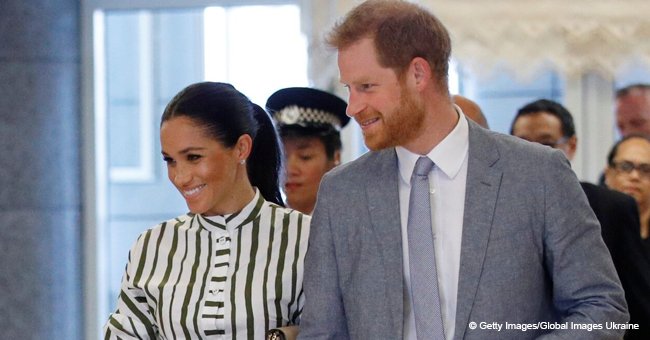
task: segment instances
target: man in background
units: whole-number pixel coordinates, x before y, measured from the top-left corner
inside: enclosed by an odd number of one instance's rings
[[[460,107],[463,112],[467,117],[481,126],[489,130],[489,126],[487,120],[480,107],[477,103],[473,101],[468,98],[461,95],[453,95],[452,98],[453,102]]]
[[[634,84],[617,90],[616,95],[616,123],[619,131],[622,137],[632,134],[642,133],[650,136],[650,84]]]
[[[640,242],[639,233],[639,217],[636,204],[633,198],[622,193],[589,183],[581,182],[582,187],[601,225],[602,236],[608,248],[624,289],[632,323],[640,324],[640,330],[629,330],[624,339],[650,339],[650,279],[650,257]],[[573,118],[569,111],[559,103],[550,100],[542,99],[527,104],[518,110],[511,127],[511,134],[526,140],[561,150],[569,160],[573,160],[577,147],[577,138]]]

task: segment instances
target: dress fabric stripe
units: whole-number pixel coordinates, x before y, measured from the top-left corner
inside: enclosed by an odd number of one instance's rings
[[[259,240],[259,219],[255,219],[252,224],[251,237],[251,243],[248,266],[245,283],[245,289],[244,289],[246,300],[247,327],[249,330],[248,338],[253,339],[255,334],[254,331],[254,324],[255,320],[252,303],[253,303],[253,293],[252,289],[254,272],[256,263],[255,261],[257,253]],[[249,331],[253,329],[253,333]]]
[[[279,251],[278,263],[276,275],[275,286],[275,299],[276,319],[276,323],[274,327],[278,327],[282,326],[282,306],[281,302],[283,297],[283,291],[282,278],[283,278],[286,255],[286,253],[288,246],[288,240],[290,216],[289,214],[285,214],[283,218]]]
[[[207,266],[204,270],[204,274],[199,292],[199,297],[195,304],[195,310],[193,318],[193,322],[195,326],[197,336],[200,337],[201,333],[199,326],[199,314],[201,310],[201,307],[203,304],[205,293],[208,282],[207,278],[209,274],[211,266],[212,257],[208,255],[212,253],[212,237],[208,233],[207,238],[208,239],[207,246],[208,246],[207,253]],[[202,258],[206,255],[197,250],[196,257],[196,262],[200,263]],[[194,228],[198,230],[196,230],[197,236],[201,236],[200,235],[205,232],[199,228]],[[202,238],[197,237],[197,244],[200,244],[200,239]]]
[[[181,320],[188,320],[188,310],[190,306],[190,299],[194,291],[194,287],[193,285],[196,280],[198,266],[200,262],[196,261],[191,261],[190,274],[189,283],[187,291],[185,294],[181,308]],[[186,231],[185,229],[186,246],[185,255],[183,260],[183,264],[185,264],[185,259],[189,256],[193,256],[189,252],[190,247],[189,246],[191,232],[188,228]],[[190,331],[188,327],[191,326],[191,323],[181,323],[186,338],[191,338]],[[200,252],[200,244],[195,244],[195,248],[193,248],[195,252]]]
[[[237,274],[239,270],[241,255],[242,233],[240,229],[237,236],[237,244],[241,246],[238,246],[237,249],[233,273],[231,279],[230,297],[231,311],[231,318],[230,316],[231,323],[232,339],[235,340],[237,339],[237,329],[236,325],[237,319],[237,311],[236,296]]]
[[[194,284],[197,280],[200,274],[200,270],[202,245],[199,236],[200,231],[192,228],[188,228],[188,234],[191,232],[194,238],[194,259],[193,257],[192,275],[190,278],[190,285],[194,288]],[[200,334],[197,317],[198,313],[195,307],[189,309],[192,305],[193,307],[191,297],[192,299],[196,293],[200,295],[203,290],[201,286],[199,289],[195,291],[191,294],[187,294],[183,306],[188,308],[187,315],[191,312],[192,312],[191,320],[186,316],[185,320],[191,321],[193,329],[193,334]]]
[[[154,260],[150,270],[149,276],[146,282],[143,286],[146,293],[147,293],[148,297],[154,304],[152,308],[158,309],[162,307],[158,305],[158,300],[152,292],[151,289],[151,283],[154,277],[155,271],[159,264],[159,250],[162,246],[162,241],[166,231],[168,228],[168,223],[164,223],[158,232],[158,237],[157,241],[156,246],[153,250],[155,255],[154,256]],[[144,251],[148,253],[148,248],[145,248]]]
[[[137,270],[134,278],[133,279],[134,282],[139,282],[141,279],[144,269],[145,265],[147,262],[147,255],[146,251],[144,251],[141,260],[138,266],[137,265]],[[144,249],[148,248],[151,232],[146,232],[146,233],[140,236],[140,237],[144,237],[143,244]],[[129,260],[131,255],[132,254],[129,254]]]
[[[291,278],[291,295],[290,301],[288,305],[288,313],[296,301],[296,291],[297,289],[296,284],[298,280],[297,275],[298,274],[297,270],[298,262],[300,258],[300,246],[298,242],[294,249],[294,257],[292,265]],[[302,215],[298,215],[297,230],[297,239],[300,239],[302,228],[301,226],[302,222]]]
[[[273,250],[274,248],[275,224],[276,213],[277,207],[272,207],[271,211],[271,215],[269,229],[269,238],[267,252],[267,260],[264,268],[263,283],[263,294],[262,298],[263,302],[263,306],[264,322],[266,329],[270,329],[275,327],[270,325],[269,311],[268,300],[268,292],[269,272],[269,268],[271,264]]]
[[[176,336],[173,329],[172,320],[174,320],[173,314],[173,306],[170,301],[164,303],[163,295],[166,289],[170,289],[172,287],[168,287],[168,283],[171,273],[174,268],[173,263],[173,258],[176,252],[178,244],[178,239],[176,233],[174,232],[177,226],[176,224],[168,233],[172,234],[171,248],[167,257],[167,263],[164,276],[162,278],[159,292],[159,320],[162,320],[160,327],[162,332],[171,334],[174,339]],[[168,311],[167,316],[163,317],[164,311]],[[165,331],[167,325],[170,331]],[[169,303],[169,307],[165,306]]]
[[[160,249],[162,242],[162,238],[167,228],[167,224],[166,222],[161,225],[160,230],[157,230],[158,235],[158,239],[156,241],[156,246],[152,250],[154,253],[153,263],[151,264],[151,268],[148,276],[142,285],[140,280],[136,281],[135,284],[143,287],[148,299],[152,301],[157,305],[158,301],[154,295],[149,288],[154,272],[158,266],[158,251],[155,249]],[[143,245],[143,254],[148,253],[151,246],[151,244],[147,244],[146,249]],[[150,264],[147,262],[141,262],[143,271]],[[151,234],[152,238],[154,235],[154,230],[148,230],[147,233]]]

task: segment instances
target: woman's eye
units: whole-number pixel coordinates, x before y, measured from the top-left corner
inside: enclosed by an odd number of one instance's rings
[[[164,156],[163,159],[164,162],[168,164],[172,163],[175,161],[170,157]]]
[[[193,154],[189,155],[188,154],[187,159],[190,161],[195,161],[201,158],[201,156],[199,155],[191,155]]]

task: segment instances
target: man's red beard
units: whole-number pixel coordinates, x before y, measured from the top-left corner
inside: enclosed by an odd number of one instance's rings
[[[387,114],[374,111],[372,116],[379,116],[383,125],[381,130],[372,134],[364,134],[364,142],[369,149],[374,151],[396,146],[400,145],[404,145],[415,139],[422,131],[425,118],[425,112],[423,108],[417,104],[410,94],[402,87],[399,106],[396,110]]]

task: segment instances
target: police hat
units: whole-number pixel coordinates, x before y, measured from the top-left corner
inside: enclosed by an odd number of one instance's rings
[[[346,114],[347,103],[337,96],[327,92],[312,88],[298,87],[280,89],[273,94],[267,99],[266,107],[277,124],[281,129],[283,126],[294,125],[302,127],[331,127],[338,131],[348,123],[350,119]]]

